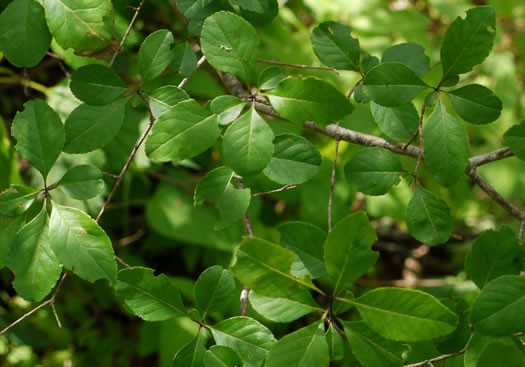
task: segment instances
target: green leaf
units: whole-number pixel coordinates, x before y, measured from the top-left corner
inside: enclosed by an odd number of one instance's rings
[[[493,338],[474,333],[469,341],[465,351],[464,362],[464,367],[496,367],[521,366],[525,364],[525,349],[520,340],[515,337],[507,337]]]
[[[223,269],[220,265],[216,265],[205,270],[200,276],[195,285],[195,297],[197,306],[203,315],[203,319],[209,313],[222,311],[227,304],[226,300],[230,299],[235,290],[235,282],[232,273],[228,270]]]
[[[204,367],[238,367],[242,366],[242,362],[237,353],[232,349],[228,347],[216,345],[210,348],[205,354],[204,359]]]
[[[274,142],[275,147],[272,158],[266,167],[263,172],[267,177],[276,182],[282,184],[301,184],[311,179],[319,173],[321,162],[321,156],[313,144],[306,139],[300,136],[292,134],[282,134],[276,136]]]
[[[52,37],[47,27],[44,10],[41,4],[35,0],[15,0],[8,5],[0,15],[0,48],[9,62],[17,67],[34,67],[43,59],[49,48]]]
[[[268,320],[281,323],[288,323],[296,320],[308,314],[315,312],[323,312],[323,310],[313,299],[310,293],[306,291],[294,293],[290,298],[277,298],[264,296],[260,295],[253,291],[250,291],[249,296],[250,303],[254,310]]]
[[[251,75],[256,61],[256,55],[259,44],[259,40],[253,26],[242,18],[232,13],[226,12],[217,12],[205,20],[201,35],[201,43],[202,51],[208,61],[215,69],[233,74],[241,78],[248,83],[251,79]]]
[[[85,103],[81,104],[71,112],[64,124],[66,136],[64,148],[64,152],[73,154],[90,152],[96,149],[103,147],[112,141],[118,133],[124,121],[126,106],[128,100],[123,99],[104,106],[93,106]]]
[[[217,119],[220,125],[226,125],[238,118],[238,117],[246,105],[248,103],[234,96],[224,95],[216,98],[210,103],[210,108],[213,113],[217,115]]]
[[[159,321],[166,320],[171,318],[185,315],[185,311],[179,291],[163,273],[155,277],[153,269],[138,267],[134,267],[121,270],[118,273],[118,279],[115,284],[115,289],[123,298],[125,303],[132,312],[134,314],[147,321]]]
[[[245,8],[241,6],[240,11],[241,16],[247,20],[252,24],[256,26],[263,26],[272,22],[277,15],[279,11],[279,4],[277,0],[247,0],[253,3],[258,3],[255,5],[258,9],[257,11],[253,11]],[[242,3],[246,3],[246,0],[236,0],[237,2]]]
[[[413,103],[411,103],[397,107],[384,107],[371,101],[370,106],[372,114],[380,130],[389,137],[395,140],[405,141],[411,138],[417,131],[419,123],[419,115]]]
[[[311,39],[314,52],[321,61],[326,65],[337,69],[359,71],[360,53],[360,48],[358,39],[352,37],[350,28],[342,24],[335,22],[323,22],[313,30]]]
[[[262,91],[276,88],[280,81],[286,77],[281,73],[281,69],[277,66],[270,66],[262,71],[258,79],[257,86],[258,84],[258,89]]]
[[[434,339],[448,334],[454,331],[458,322],[458,317],[435,298],[429,294],[416,290],[396,288],[377,288],[366,293],[353,302],[368,327],[385,338],[397,341],[414,342]]]
[[[153,79],[160,75],[166,68],[169,65],[173,55],[174,39],[172,32],[168,30],[162,29],[154,32],[148,35],[141,45],[138,56],[138,62],[139,70],[143,83]]]
[[[324,263],[324,243],[326,239],[326,233],[312,224],[300,222],[287,222],[278,227],[281,236],[280,245],[294,252],[306,268],[314,280],[326,275],[326,269]]]
[[[330,362],[329,348],[324,333],[324,320],[302,328],[281,338],[271,350],[268,356],[267,367],[304,367],[327,366]]]
[[[65,50],[69,48],[73,48],[77,54],[86,53],[93,53],[105,49],[108,45],[112,38],[114,11],[111,0],[95,0],[88,2],[84,0],[44,0],[44,4],[47,22],[52,35],[58,44]]]
[[[183,90],[175,86],[167,85],[154,90],[150,93],[144,93],[147,99],[151,110],[154,117],[157,118],[164,112],[168,110],[174,106],[178,103],[190,99],[189,95]]]
[[[197,69],[197,64],[198,60],[195,52],[188,43],[184,43],[174,47],[173,52],[172,58],[170,63],[171,71],[174,72],[178,72],[180,76],[185,77],[190,77]]]
[[[473,303],[470,318],[474,328],[478,333],[489,336],[505,336],[514,334],[525,329],[525,315],[523,311],[525,307],[525,278],[515,275],[503,275],[489,282],[483,289]]]
[[[402,344],[384,338],[372,330],[362,321],[356,321],[352,322],[344,322],[344,330],[353,353],[362,365],[368,367],[402,367],[404,364],[401,355],[406,349]]]
[[[9,252],[16,235],[20,228],[25,224],[25,220],[24,216],[19,216],[17,217],[0,217],[0,269],[4,268],[6,265]]]
[[[11,185],[9,188],[1,192],[0,193],[0,216],[12,217],[20,215],[27,211],[39,193],[39,191],[32,188],[27,187],[18,185]]]
[[[521,124],[511,127],[504,135],[504,141],[509,147],[514,154],[520,159],[525,160],[525,121],[522,121]]]
[[[335,329],[333,324],[331,322],[325,335],[329,349],[330,361],[338,361],[344,358],[344,352],[345,342],[343,338],[339,332]]]
[[[440,51],[443,71],[443,76],[442,80],[449,76],[456,75],[468,72],[476,65],[481,63],[489,54],[492,48],[495,36],[496,14],[494,8],[487,6],[478,6],[467,11],[466,19],[458,17],[451,23],[446,32]]]
[[[507,227],[503,227],[499,232],[491,231],[486,231],[473,242],[471,251],[467,256],[465,263],[465,269],[468,275],[481,290],[488,282],[500,276],[510,274],[519,275],[522,267],[523,259],[523,252],[519,245],[518,240],[512,230]]]
[[[178,103],[160,116],[153,127],[151,135],[147,138],[145,147],[146,153],[151,159],[163,161],[178,161],[191,158],[203,152],[213,145],[219,136],[220,132],[217,121],[215,116],[210,114],[209,111],[202,107],[194,100],[186,100]]]
[[[204,367],[204,360],[206,351],[205,342],[203,336],[203,330],[201,329],[195,338],[188,343],[179,350],[176,354],[173,360],[172,367]]]
[[[73,72],[71,76],[70,89],[77,98],[86,103],[95,106],[102,106],[110,103],[122,97],[128,90],[127,86],[115,71],[103,65],[94,64],[82,66],[82,67]]]
[[[454,224],[454,220],[450,214],[450,210],[447,204],[443,201],[436,198],[433,193],[425,189],[421,185],[417,185],[416,189],[407,207],[407,226],[411,234],[419,241],[432,246],[444,243],[449,240]]]
[[[236,278],[243,284],[261,295],[272,297],[291,297],[294,292],[301,285],[311,288],[315,288],[312,284],[305,281],[294,277],[290,274],[290,269],[295,257],[291,251],[269,242],[255,237],[244,237],[242,242],[235,252],[235,261],[231,269]]]
[[[17,113],[13,121],[11,133],[16,138],[17,142],[16,148],[20,155],[42,174],[45,180],[51,168],[56,161],[60,154],[65,140],[64,127],[58,115],[47,103],[40,99],[34,99],[24,104],[25,110]]]
[[[419,77],[423,77],[429,70],[430,58],[425,55],[425,50],[421,45],[413,43],[402,43],[390,47],[385,51],[381,60],[382,63],[389,62],[396,62],[404,64],[411,68]]]
[[[265,0],[232,0],[231,2],[236,5],[237,5],[242,9],[254,12],[263,13],[264,13],[265,10],[262,4]]]
[[[369,72],[373,67],[377,66],[380,62],[378,58],[369,54],[366,54],[361,61],[362,69],[365,74]]]
[[[371,247],[377,239],[376,233],[372,227],[365,212],[357,212],[347,216],[337,223],[326,239],[324,247],[324,256],[327,272],[333,282],[335,294],[340,288],[346,288],[352,285],[352,282],[367,272],[369,268],[375,264],[379,255],[377,252],[372,251]]]
[[[105,185],[102,177],[103,177],[102,173],[98,167],[90,165],[80,165],[69,169],[59,181],[58,185],[66,194],[75,199],[80,200],[86,200],[100,195],[104,190]]]
[[[23,227],[17,233],[11,246],[7,260],[7,266],[13,271],[15,278],[13,285],[17,293],[23,298],[29,301],[40,301],[50,292],[55,285],[62,271],[62,267],[59,260],[52,249],[51,239],[55,240],[49,233],[49,218],[45,204],[39,214]]]
[[[276,341],[271,332],[265,326],[250,318],[241,316],[239,317],[234,317],[224,320],[210,328],[217,345],[230,347],[238,354],[242,361],[244,367],[257,367],[262,366],[267,354],[274,345]]]
[[[211,200],[217,203],[222,199],[229,185],[231,187],[231,180],[234,176],[234,172],[231,168],[223,166],[224,167],[219,167],[207,173],[205,177],[198,181],[195,191],[194,201],[195,206],[200,205],[207,199]]]
[[[219,1],[215,0],[177,0],[176,5],[179,10],[187,19],[194,20],[203,20],[214,13],[220,9],[220,5]]]
[[[456,111],[461,118],[466,121],[475,124],[487,124],[494,121],[499,118],[503,106],[501,101],[489,88],[476,84],[471,84],[447,93],[449,96]]]
[[[386,149],[378,148],[366,148],[354,154],[351,159],[345,166],[345,172],[346,180],[357,188],[357,190],[368,195],[382,195],[387,193],[390,188],[400,182],[400,176],[406,173],[396,155]]]
[[[343,118],[352,112],[354,108],[345,96],[342,94],[330,84],[323,81],[311,78],[302,79],[286,78],[279,83],[276,89],[266,93],[272,105],[281,116],[294,122],[301,124],[307,120],[313,120],[322,125],[327,125],[335,122]]]
[[[226,160],[236,173],[242,176],[250,176],[260,173],[267,165],[271,159],[274,148],[273,142],[274,134],[272,130],[266,122],[260,116],[252,105],[250,110],[245,113],[233,123],[229,126],[224,135],[223,144],[223,152]]]
[[[423,130],[424,154],[424,159],[437,182],[446,187],[454,185],[463,174],[468,163],[469,155],[469,139],[465,127],[446,111],[445,105],[440,101],[430,116]]]
[[[393,62],[382,63],[373,68],[367,73],[363,82],[363,89],[367,96],[380,105],[387,107],[396,107],[408,104],[422,91],[429,88],[425,83],[410,67],[404,64]]]
[[[53,203],[53,208],[50,223],[50,236],[53,240],[52,246],[56,254],[62,263],[66,268],[71,270],[80,277],[90,282],[93,282],[99,279],[108,279],[112,284],[116,278],[117,267],[111,242],[106,234],[91,217],[79,209],[63,206]]]

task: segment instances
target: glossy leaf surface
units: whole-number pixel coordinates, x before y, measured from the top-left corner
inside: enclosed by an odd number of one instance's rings
[[[76,97],[86,103],[95,106],[102,106],[112,102],[124,95],[129,89],[116,72],[106,66],[95,64],[90,64],[82,67],[72,73],[70,85],[71,90]]]
[[[172,32],[167,30],[158,30],[158,31],[151,33],[143,42],[140,48],[138,56],[138,64],[143,83],[155,78],[160,75],[169,64],[173,55],[174,38]]]
[[[488,88],[478,84],[470,84],[450,92],[448,94],[456,111],[461,118],[466,121],[475,124],[486,124],[494,121],[499,118],[503,106],[501,100]]]
[[[59,182],[59,187],[69,196],[78,200],[84,200],[92,198],[101,194],[104,190],[105,185],[102,177],[104,176],[98,167],[91,165],[79,165],[68,170],[64,175]]]
[[[318,58],[326,65],[337,69],[359,71],[360,51],[359,41],[351,36],[351,29],[344,25],[336,22],[323,22],[312,31],[312,43],[313,49]]]
[[[197,305],[202,314],[205,315],[211,312],[219,312],[227,305],[225,300],[229,299],[235,290],[235,282],[232,273],[228,270],[223,269],[221,266],[216,265],[205,270],[200,276],[195,285],[195,297]]]

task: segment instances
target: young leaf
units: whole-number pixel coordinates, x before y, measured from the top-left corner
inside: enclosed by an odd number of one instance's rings
[[[311,39],[314,52],[321,61],[326,65],[337,69],[359,71],[360,69],[360,48],[358,39],[352,37],[350,28],[342,24],[335,22],[323,22],[313,30]]]
[[[525,307],[525,278],[515,275],[504,275],[493,280],[486,285],[473,303],[470,318],[474,328],[480,334],[494,337],[512,335],[525,329],[525,314],[522,312]]]
[[[401,355],[406,349],[402,344],[391,340],[387,340],[372,330],[362,321],[354,321],[352,322],[344,322],[344,330],[353,353],[363,366],[372,367],[402,367],[404,364]]]
[[[103,147],[113,140],[119,131],[124,120],[126,105],[129,100],[123,99],[104,106],[94,106],[83,103],[73,110],[66,120],[64,125],[66,134],[66,139],[64,147],[64,152],[73,154],[90,152],[96,149]]]
[[[327,366],[330,362],[329,348],[324,333],[324,320],[302,328],[281,338],[271,350],[268,356],[267,367],[308,367]]]
[[[62,263],[66,268],[71,270],[80,277],[90,282],[93,282],[99,279],[108,279],[111,284],[115,281],[116,277],[117,267],[112,246],[110,240],[104,231],[94,220],[81,210],[69,207],[63,206],[53,203],[53,208],[50,221],[49,230],[50,236],[53,240],[52,245],[55,252]]]
[[[259,76],[257,84],[258,85],[258,89],[262,91],[276,88],[277,86],[285,77],[281,72],[281,69],[277,66],[270,66],[262,71],[262,72]]]
[[[24,104],[25,110],[17,113],[13,121],[11,134],[16,138],[17,142],[16,148],[20,155],[42,174],[45,180],[51,168],[58,158],[64,145],[65,137],[63,124],[58,115],[47,103],[40,99],[34,99]]]
[[[412,342],[434,339],[448,334],[454,331],[458,322],[458,317],[435,298],[429,294],[416,290],[396,288],[377,288],[352,301],[359,311],[364,321],[371,329],[385,338],[397,341]]]
[[[283,185],[288,184],[300,184],[309,180],[319,173],[321,162],[321,155],[314,146],[306,139],[300,136],[292,134],[282,134],[276,136],[274,142],[275,147],[272,158],[264,170],[264,174],[272,180]]]
[[[249,292],[249,300],[251,305],[255,311],[270,321],[282,323],[286,323],[294,321],[310,313],[323,311],[313,299],[311,295],[308,291],[296,292],[289,298],[278,298],[262,296],[253,291]]]
[[[118,273],[118,278],[115,284],[116,291],[124,298],[124,302],[133,313],[139,317],[147,321],[158,321],[167,320],[174,317],[182,316],[186,314],[179,291],[175,285],[171,284],[170,280],[163,274],[155,276],[153,269],[138,267],[134,267],[121,270]]]
[[[235,290],[235,282],[232,274],[229,270],[225,270],[218,265],[216,265],[205,270],[200,276],[195,285],[195,297],[197,306],[202,313],[204,318],[208,313],[221,311],[227,304],[226,300],[228,300]]]
[[[499,118],[503,106],[501,101],[489,88],[476,84],[471,84],[447,93],[451,100],[458,115],[465,121],[475,124],[487,124]]]
[[[518,240],[512,230],[507,227],[503,227],[499,232],[491,231],[486,231],[473,242],[471,251],[467,256],[465,263],[465,269],[468,275],[481,290],[488,282],[500,276],[510,274],[519,275],[522,267],[523,259],[523,252],[519,245]]]
[[[237,353],[231,348],[223,346],[215,345],[210,348],[205,354],[204,359],[204,367],[238,367],[242,366],[242,362]]]
[[[504,141],[509,147],[514,154],[519,158],[525,161],[525,122],[522,121],[520,125],[516,125],[510,128],[504,135]]]
[[[108,45],[112,38],[114,11],[111,0],[98,0],[87,3],[83,0],[44,0],[45,13],[49,29],[57,43],[65,50],[69,48],[73,48],[77,54],[86,53],[93,53],[105,49]]]
[[[154,117],[157,118],[164,112],[168,110],[179,102],[191,99],[190,98],[189,95],[183,90],[175,86],[167,85],[154,90],[150,93],[144,93],[148,101],[151,110]]]
[[[16,235],[20,228],[25,224],[25,220],[24,216],[19,216],[17,217],[0,217],[0,269],[4,268],[6,265],[9,252]]]
[[[207,352],[203,335],[203,330],[201,329],[195,338],[188,343],[179,350],[174,357],[172,367],[203,367],[204,363],[205,353]]]
[[[272,297],[291,297],[295,290],[296,292],[299,285],[314,288],[314,286],[303,280],[293,277],[290,273],[290,269],[295,257],[293,253],[287,249],[261,239],[253,237],[245,237],[236,251],[235,256],[235,261],[231,269],[236,278],[238,278],[240,282],[261,295]]]
[[[354,108],[345,96],[327,82],[311,78],[302,79],[284,78],[275,89],[264,94],[269,98],[272,105],[281,116],[294,122],[301,124],[307,120],[313,120],[322,125],[327,125],[336,122],[351,113]]]
[[[414,135],[418,128],[419,122],[419,115],[413,103],[411,103],[397,107],[384,107],[371,101],[370,108],[373,116],[380,130],[389,137],[395,140],[405,141],[409,139]]]
[[[351,286],[354,280],[366,273],[370,267],[374,265],[379,255],[377,252],[372,251],[371,247],[377,239],[376,233],[370,224],[368,217],[364,212],[357,212],[347,216],[337,223],[326,239],[324,247],[324,256],[327,272],[333,282],[334,288],[334,293],[341,289]]]
[[[245,113],[233,123],[229,126],[224,135],[223,144],[223,152],[226,160],[236,173],[242,176],[250,176],[261,172],[267,165],[271,159],[274,148],[273,142],[274,134],[272,130],[256,111],[253,105],[250,110]]]
[[[105,186],[102,173],[98,167],[90,165],[80,165],[69,169],[59,181],[58,185],[66,194],[75,199],[80,200],[86,200],[99,195],[104,191],[104,186]]]
[[[147,138],[145,146],[146,154],[152,159],[163,161],[179,161],[184,159],[191,158],[205,151],[216,141],[219,136],[220,132],[216,118],[203,108],[194,100],[188,100],[180,102],[160,116],[153,127],[151,135]]]
[[[241,359],[244,367],[261,367],[267,355],[276,342],[270,330],[258,322],[250,318],[241,316],[239,317],[234,317],[224,320],[210,328],[217,345],[229,347],[235,351]]]
[[[446,242],[450,237],[454,224],[454,220],[450,214],[450,210],[447,204],[443,201],[436,198],[433,193],[425,189],[421,185],[417,185],[416,189],[407,207],[407,226],[410,232],[418,241],[423,242],[431,246],[437,245]]]
[[[111,103],[124,95],[128,91],[128,87],[121,79],[117,73],[111,69],[103,65],[95,64],[90,64],[82,67],[73,72],[71,76],[70,89],[77,98],[90,105],[97,106],[102,106]]]
[[[27,211],[39,193],[40,192],[32,188],[27,187],[18,185],[11,185],[9,188],[1,192],[0,193],[0,216],[12,217],[20,215]]]
[[[11,246],[7,260],[7,266],[13,271],[15,278],[13,285],[17,293],[23,298],[29,301],[39,301],[47,295],[55,285],[62,271],[62,267],[59,260],[52,249],[51,239],[53,238],[49,233],[49,217],[47,211],[45,204],[38,215],[23,227],[17,233]]]
[[[363,82],[363,89],[367,96],[380,105],[387,107],[396,107],[408,104],[422,91],[429,87],[411,68],[404,64],[393,62],[382,63],[373,68],[367,73]]]
[[[385,149],[379,148],[366,148],[354,154],[351,159],[345,166],[345,174],[347,182],[352,184],[361,192],[368,195],[382,195],[388,192],[391,187],[399,183],[401,174],[406,173],[397,157],[391,152]]]
[[[138,56],[138,62],[139,70],[143,83],[153,79],[160,75],[166,68],[169,65],[173,55],[174,39],[172,32],[164,29],[163,30],[159,30],[148,35],[141,45]]]
[[[224,95],[215,98],[210,104],[210,108],[213,113],[217,115],[217,119],[220,125],[226,125],[237,119],[240,114],[246,105],[248,103],[234,96]]]
[[[326,239],[326,233],[312,224],[300,222],[287,222],[278,227],[281,236],[280,245],[289,249],[295,253],[311,275],[314,280],[326,275],[326,269],[324,263],[324,243]]]
[[[189,77],[196,71],[198,59],[196,53],[187,42],[176,46],[173,50],[173,55],[170,63],[171,71],[174,72],[178,72],[180,76],[185,77]]]
[[[469,155],[469,141],[466,129],[463,124],[458,122],[454,117],[447,112],[444,104],[440,101],[430,116],[423,130],[424,152],[424,158],[427,165],[436,180],[442,185],[446,187],[451,186],[457,182],[459,177],[463,174],[468,163]]]
[[[451,76],[469,72],[476,65],[481,63],[488,55],[492,48],[495,35],[496,16],[494,8],[487,6],[478,6],[467,11],[465,20],[459,17],[451,23],[446,32],[440,51],[443,71],[442,81]]]
[[[47,27],[44,10],[41,4],[35,0],[15,0],[8,5],[0,15],[0,48],[9,62],[17,67],[34,67],[41,61],[48,51],[52,37]]]
[[[201,43],[202,51],[208,61],[215,69],[233,74],[248,82],[251,80],[251,76],[256,60],[256,54],[259,44],[259,40],[253,26],[242,18],[230,12],[217,12],[205,20],[202,30],[201,37]]]
[[[421,45],[413,43],[402,43],[390,47],[385,51],[381,60],[382,63],[389,62],[396,62],[404,64],[410,67],[419,77],[423,77],[429,70],[430,58],[425,55],[425,50]]]

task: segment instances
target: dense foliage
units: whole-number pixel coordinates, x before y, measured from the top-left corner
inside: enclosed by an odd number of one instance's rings
[[[1,95],[0,156],[0,304],[0,366],[342,366],[391,367],[437,365],[474,367],[525,366],[525,291],[523,238],[525,215],[518,201],[525,199],[525,124],[521,122],[525,47],[524,28],[525,6],[519,1],[336,1],[218,0],[136,1],[132,8],[125,0],[12,0],[0,7]]]

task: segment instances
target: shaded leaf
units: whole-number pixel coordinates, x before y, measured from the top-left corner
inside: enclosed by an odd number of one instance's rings
[[[171,71],[173,72],[177,72],[183,77],[188,77],[192,75],[196,70],[198,61],[197,56],[195,52],[188,43],[184,43],[174,47],[173,51],[173,55],[170,63]]]
[[[257,84],[260,91],[276,88],[280,81],[286,77],[281,73],[281,69],[277,66],[270,66],[262,71],[259,76]]]
[[[503,106],[501,100],[489,89],[481,85],[475,84],[471,84],[449,92],[448,94],[456,111],[461,118],[466,121],[475,124],[487,124],[499,118]]]
[[[228,347],[216,345],[210,348],[205,354],[204,359],[204,367],[242,367],[242,362],[237,353],[232,349]]]
[[[384,53],[381,60],[382,63],[389,62],[396,62],[404,64],[410,67],[419,77],[423,77],[429,70],[430,58],[425,54],[425,50],[421,45],[414,43],[402,43],[389,47]]]
[[[146,37],[141,45],[138,55],[138,61],[139,71],[143,82],[145,82],[153,79],[160,75],[166,68],[169,65],[173,55],[174,39],[172,32],[164,29],[153,32]]]
[[[203,20],[212,14],[220,9],[220,2],[216,0],[177,0],[176,5],[179,10],[187,19],[196,20]]]
[[[525,122],[521,122],[521,125],[516,125],[510,128],[504,135],[504,141],[509,147],[514,154],[520,159],[525,160]]]
[[[32,188],[27,187],[18,185],[11,185],[9,188],[1,192],[0,193],[0,216],[12,217],[20,215],[27,211],[39,193],[39,191]]]
[[[241,7],[240,12],[241,16],[247,20],[252,24],[256,26],[263,26],[272,22],[277,15],[279,11],[279,4],[277,0],[248,0],[251,2],[257,2],[258,11],[254,11]],[[235,0],[241,3],[246,3],[246,1],[242,0]]]
[[[204,361],[206,351],[205,342],[203,335],[203,330],[201,329],[195,338],[180,349],[175,355],[173,360],[172,367],[201,367],[205,366]]]
[[[4,268],[6,265],[9,252],[16,235],[20,228],[25,224],[25,220],[24,216],[19,216],[17,217],[0,217],[0,269]]]
[[[325,335],[329,349],[330,361],[337,361],[341,360],[344,356],[344,345],[345,341],[341,335],[334,327],[332,323],[330,323],[329,327]]]
[[[370,108],[373,116],[380,130],[389,137],[395,140],[399,140],[404,141],[410,139],[417,131],[419,123],[419,115],[413,103],[411,103],[397,107],[384,107],[371,101]]]
[[[359,41],[351,36],[351,29],[345,25],[335,22],[323,22],[312,31],[312,43],[313,49],[318,58],[326,65],[337,69],[359,71],[360,69],[360,50]]]
[[[245,106],[246,106],[247,102],[240,99],[234,96],[224,95],[216,98],[210,103],[210,108],[213,113],[217,115],[218,122],[222,125],[226,125],[238,118]]]
[[[205,270],[200,276],[195,285],[195,297],[197,306],[202,313],[204,318],[209,312],[218,312],[224,309],[227,304],[226,300],[229,299],[235,290],[235,282],[232,273],[228,270],[223,269],[220,265],[216,265]]]
[[[102,173],[98,167],[90,165],[80,165],[69,169],[59,181],[58,185],[66,194],[75,199],[80,200],[84,200],[92,198],[101,194],[104,190],[105,185],[102,177],[103,177]]]
[[[84,102],[94,106],[102,106],[112,102],[123,96],[128,91],[128,87],[122,80],[116,72],[106,66],[97,64],[92,64],[81,67],[73,72],[71,76],[70,89],[77,98]]]
[[[464,367],[495,367],[522,366],[525,362],[525,348],[521,343],[519,339],[515,337],[507,337],[493,338],[474,333],[468,343],[464,357]]]
[[[190,98],[189,95],[183,90],[175,86],[167,85],[154,90],[149,93],[145,93],[147,99],[149,103],[153,116],[157,118],[164,112],[168,110],[179,102],[191,99]]]

